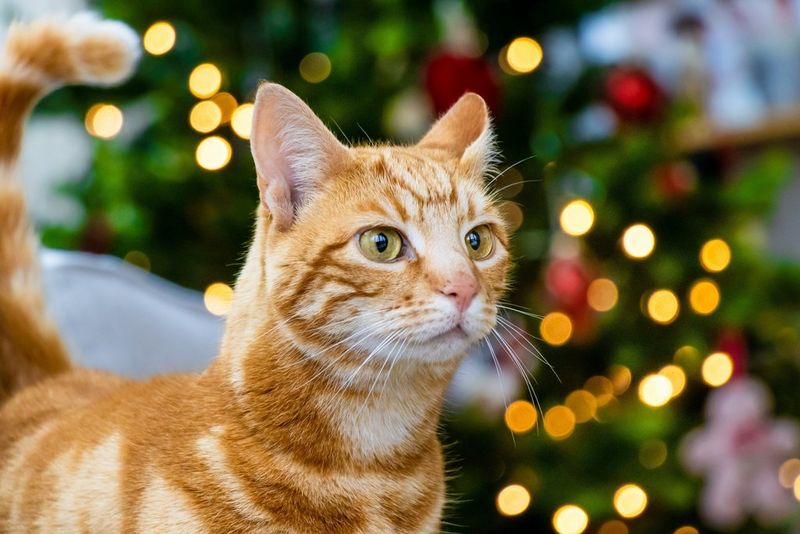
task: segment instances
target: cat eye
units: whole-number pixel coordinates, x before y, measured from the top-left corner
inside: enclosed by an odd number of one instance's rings
[[[467,250],[470,257],[475,260],[481,260],[486,258],[493,252],[493,235],[491,229],[486,225],[481,225],[474,228],[467,233],[465,237],[465,242],[467,246]]]
[[[363,232],[359,238],[359,245],[363,254],[370,260],[382,262],[388,262],[396,259],[400,256],[403,246],[403,239],[398,231],[388,227],[377,227]]]

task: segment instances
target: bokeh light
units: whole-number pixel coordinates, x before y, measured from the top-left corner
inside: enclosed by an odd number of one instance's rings
[[[191,92],[195,97],[203,99],[209,98],[219,91],[222,81],[222,75],[218,67],[210,63],[204,63],[194,68],[189,77],[189,88]]]
[[[576,421],[575,416],[571,410],[565,406],[558,405],[551,408],[545,413],[544,420],[544,427],[549,436],[556,440],[560,440],[568,438],[574,431]]]
[[[794,485],[793,492],[795,497],[799,502],[800,500],[800,477],[799,477],[795,480]]]
[[[144,253],[140,251],[136,250],[132,250],[125,255],[123,259],[127,262],[138,267],[148,272],[151,268],[151,263],[149,257]]]
[[[509,429],[516,433],[525,433],[530,431],[536,424],[538,417],[536,409],[531,403],[525,400],[517,400],[509,405],[505,412],[504,420]]]
[[[800,459],[796,458],[788,459],[779,467],[778,477],[780,485],[785,488],[790,489],[793,487],[794,482],[800,475]]]
[[[647,505],[648,500],[645,491],[639,486],[635,484],[626,484],[621,487],[615,492],[613,500],[614,507],[621,516],[625,518],[633,518],[643,513]]]
[[[231,127],[237,136],[246,140],[250,139],[250,136],[252,127],[254,107],[252,103],[245,103],[236,108],[231,117]]]
[[[722,239],[716,238],[708,241],[702,246],[700,253],[700,261],[703,268],[710,272],[719,272],[725,269],[729,264],[731,260],[731,250],[728,244]]]
[[[689,526],[682,526],[675,530],[673,534],[699,534],[699,532],[696,528]]]
[[[689,295],[690,305],[695,312],[701,315],[708,315],[714,312],[720,304],[720,292],[716,283],[709,279],[703,279],[698,281],[691,287]]]
[[[665,442],[657,439],[645,441],[640,447],[639,456],[640,463],[647,469],[655,469],[663,465],[667,458],[668,450]]]
[[[191,127],[195,130],[202,133],[209,133],[218,127],[222,121],[222,112],[218,105],[212,101],[206,100],[198,103],[193,107],[190,113],[189,120]]]
[[[667,378],[672,383],[672,396],[674,397],[679,395],[683,390],[686,384],[686,374],[679,366],[670,364],[661,369],[658,374]]]
[[[584,384],[584,389],[586,390],[595,396],[598,406],[602,407],[609,403],[613,399],[614,393],[614,386],[611,380],[604,376],[597,375],[589,378]]]
[[[123,126],[124,120],[122,111],[116,106],[109,104],[97,104],[88,109],[85,119],[85,127],[90,134],[96,137],[104,139],[110,139],[118,135]]]
[[[597,410],[597,400],[591,393],[585,390],[578,390],[569,394],[565,400],[565,404],[573,413],[577,423],[584,423],[594,418]]]
[[[541,47],[538,42],[529,37],[516,37],[505,49],[505,62],[514,73],[522,74],[529,73],[536,69],[540,64],[543,58],[543,52]]]
[[[502,219],[504,220],[507,231],[514,232],[520,228],[524,220],[524,212],[518,203],[511,201],[504,201],[498,205]]]
[[[587,233],[592,227],[594,223],[595,217],[594,211],[589,203],[581,199],[570,201],[562,210],[560,216],[560,225],[564,232],[573,236],[581,236]]]
[[[668,324],[674,321],[678,317],[680,305],[677,296],[672,291],[665,289],[661,289],[653,292],[647,300],[647,312],[651,319],[657,323],[662,324]]]
[[[502,515],[509,516],[515,516],[524,512],[530,506],[531,498],[529,491],[524,487],[518,484],[513,484],[503,488],[498,494],[496,500],[496,505],[498,510]]]
[[[643,378],[639,385],[638,391],[640,400],[645,404],[652,407],[660,407],[666,404],[672,398],[673,394],[672,384],[668,378],[662,375],[652,374]]]
[[[611,520],[602,524],[598,531],[598,534],[628,534],[629,532],[628,528],[625,523],[619,520]]]
[[[587,290],[587,301],[589,306],[596,311],[601,312],[605,312],[611,310],[616,304],[618,300],[618,290],[616,285],[612,280],[604,278],[600,278],[591,282]]]
[[[723,352],[715,352],[707,357],[704,361],[702,365],[701,371],[704,382],[710,386],[717,387],[724,385],[731,378],[733,371],[733,362],[730,356]]]
[[[559,346],[565,344],[570,338],[572,334],[572,322],[566,314],[559,312],[551,312],[542,319],[540,326],[540,334],[544,341],[553,346]]]
[[[233,289],[227,284],[221,282],[217,282],[208,286],[204,293],[204,303],[207,310],[211,313],[218,316],[222,316],[227,314],[230,308],[233,296]]]
[[[632,373],[628,368],[622,365],[616,364],[611,366],[609,374],[613,388],[613,394],[618,396],[623,394],[630,386],[632,379]]]
[[[626,229],[623,234],[622,241],[623,250],[628,257],[635,259],[642,259],[646,258],[653,252],[656,242],[654,233],[646,224],[634,224]]]
[[[168,22],[164,21],[158,21],[150,26],[146,31],[143,37],[143,46],[146,51],[152,55],[157,56],[165,54],[174,48],[176,40],[176,32],[174,26]]]
[[[558,534],[581,534],[587,528],[589,519],[587,514],[583,509],[576,505],[572,504],[567,504],[557,509],[553,516],[552,524]]]
[[[299,71],[302,78],[309,83],[320,83],[330,76],[332,69],[331,61],[326,54],[319,52],[313,52],[306,55],[301,61],[299,65]]]
[[[238,103],[233,95],[227,92],[221,92],[214,95],[210,100],[219,107],[221,114],[221,123],[224,124],[230,121],[233,113],[238,108]]]
[[[218,170],[226,166],[230,161],[232,154],[232,149],[228,141],[221,137],[217,136],[204,138],[198,145],[195,154],[198,165],[204,169],[213,171]]]

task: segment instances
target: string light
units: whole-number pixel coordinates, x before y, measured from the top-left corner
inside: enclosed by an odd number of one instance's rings
[[[502,515],[509,516],[515,516],[524,512],[530,506],[531,498],[529,491],[524,487],[518,484],[512,484],[502,489],[498,494],[496,500],[496,505],[498,510]]]
[[[583,423],[589,421],[595,416],[597,409],[597,400],[591,393],[585,390],[576,390],[568,395],[565,400],[565,404],[573,413],[577,423]]]
[[[598,534],[628,534],[629,531],[627,526],[622,521],[616,520],[611,520],[603,523],[598,531]]]
[[[594,212],[590,204],[584,200],[580,199],[569,202],[562,210],[560,216],[560,224],[564,232],[573,236],[581,236],[586,234],[592,228],[595,218]]]
[[[720,292],[718,286],[712,281],[708,279],[703,279],[698,281],[691,287],[689,297],[691,307],[697,314],[704,315],[708,315],[714,312],[720,304]]]
[[[612,280],[604,278],[600,278],[592,281],[587,290],[587,302],[590,307],[596,311],[601,312],[605,312],[611,310],[616,304],[618,300],[618,290],[616,285]]]
[[[652,320],[660,324],[668,324],[674,321],[677,317],[679,313],[679,302],[677,296],[671,291],[666,289],[662,289],[653,292],[648,299],[647,304],[647,311]]]
[[[643,513],[647,505],[648,500],[645,491],[639,486],[635,484],[626,484],[621,487],[615,492],[613,500],[614,506],[618,513],[625,518],[633,518],[638,516]]]
[[[146,31],[143,37],[143,46],[146,51],[152,55],[157,56],[163,55],[173,49],[176,41],[176,32],[174,26],[168,22],[164,21],[160,21],[151,25]]]
[[[573,433],[575,426],[575,416],[571,410],[565,406],[559,405],[549,408],[544,417],[544,426],[547,433],[555,440],[562,440],[567,438]]]
[[[660,440],[650,440],[643,443],[640,448],[639,455],[639,459],[642,465],[648,469],[655,469],[661,466],[666,460],[668,453],[666,444]]]
[[[699,532],[696,528],[689,526],[682,526],[675,530],[673,534],[699,534]]]
[[[232,151],[230,144],[224,138],[217,136],[204,138],[198,145],[195,154],[197,163],[204,169],[213,171],[218,170],[226,166],[231,159]]]
[[[221,282],[217,282],[208,286],[204,293],[204,302],[205,306],[209,312],[215,315],[220,316],[226,315],[230,308],[233,296],[233,289],[227,284]]]
[[[124,120],[122,111],[116,106],[109,104],[97,104],[88,109],[85,119],[85,127],[90,134],[96,137],[104,139],[110,139],[118,135],[123,126]]]
[[[517,37],[506,47],[504,56],[506,64],[513,73],[522,74],[530,73],[539,66],[543,58],[543,52],[541,47],[538,42],[529,37]]]
[[[672,398],[673,394],[672,384],[668,378],[662,375],[654,374],[650,374],[641,380],[638,391],[640,400],[645,404],[652,407],[660,407],[666,404]]]
[[[147,255],[140,251],[136,250],[132,250],[125,255],[123,259],[127,262],[138,267],[143,270],[149,271],[151,267],[150,261]]]
[[[701,372],[704,382],[710,386],[717,387],[724,385],[731,378],[733,371],[733,362],[730,356],[723,352],[717,352],[708,356],[704,361],[702,365]]]
[[[222,75],[218,67],[210,63],[204,63],[194,68],[189,77],[189,89],[195,97],[203,99],[209,98],[219,91],[222,81]]]
[[[588,391],[595,396],[598,407],[606,406],[613,398],[614,392],[614,387],[610,379],[600,375],[589,378],[584,384],[584,389]]]
[[[238,103],[233,95],[227,92],[221,92],[214,95],[210,100],[219,107],[221,114],[221,123],[224,124],[230,121],[233,113],[237,109]]]
[[[254,107],[252,103],[245,103],[236,108],[231,117],[231,127],[238,137],[246,140],[250,139],[253,117]]]
[[[583,509],[576,505],[568,504],[557,509],[553,516],[552,524],[558,534],[581,534],[587,528],[589,519],[587,514]]]
[[[518,434],[529,432],[536,424],[538,417],[536,409],[531,403],[525,400],[517,400],[509,405],[505,412],[505,422],[509,429]]]
[[[610,375],[613,388],[613,394],[618,396],[623,394],[630,386],[632,379],[631,371],[626,367],[622,365],[615,365],[610,368]]]
[[[302,78],[309,83],[320,83],[330,76],[332,68],[331,62],[326,54],[319,52],[313,52],[306,55],[301,61],[299,65],[299,71]]]
[[[191,127],[195,130],[202,133],[209,133],[218,127],[222,121],[222,111],[216,103],[209,100],[197,103],[191,110],[189,120]]]
[[[566,314],[559,312],[551,312],[542,319],[540,326],[540,333],[544,341],[553,346],[559,346],[565,344],[570,338],[572,334],[572,322]]]
[[[728,244],[722,239],[716,238],[708,241],[702,246],[700,253],[700,261],[703,268],[710,272],[719,272],[725,269],[729,264],[731,260],[731,250]]]
[[[782,487],[789,489],[791,489],[795,480],[800,476],[800,459],[793,458],[788,460],[787,460],[780,466],[778,474],[779,482]]]
[[[639,260],[647,258],[654,250],[656,242],[654,233],[646,224],[635,224],[629,227],[624,231],[622,239],[623,250],[628,257]]]
[[[658,374],[667,378],[670,382],[672,386],[672,397],[678,396],[684,389],[686,382],[686,376],[683,370],[676,365],[667,365],[660,370]]]

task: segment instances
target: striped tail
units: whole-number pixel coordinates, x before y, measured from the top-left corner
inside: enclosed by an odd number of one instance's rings
[[[37,257],[37,240],[28,217],[22,187],[15,175],[26,119],[37,102],[48,93],[65,84],[111,85],[120,82],[131,74],[139,55],[139,41],[137,35],[122,23],[102,20],[91,14],[83,13],[67,19],[38,21],[27,24],[15,24],[9,29],[4,46],[0,50],[0,403],[16,391],[45,377],[69,369],[71,364],[63,342],[44,310],[42,282]]]

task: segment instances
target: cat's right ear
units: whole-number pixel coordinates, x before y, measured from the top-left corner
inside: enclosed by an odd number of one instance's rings
[[[260,86],[255,100],[251,140],[251,149],[256,168],[261,202],[269,210],[274,225],[282,231],[290,227],[298,210],[306,199],[335,168],[346,163],[350,158],[350,151],[340,143],[306,104],[288,89],[274,83],[265,83]]]

